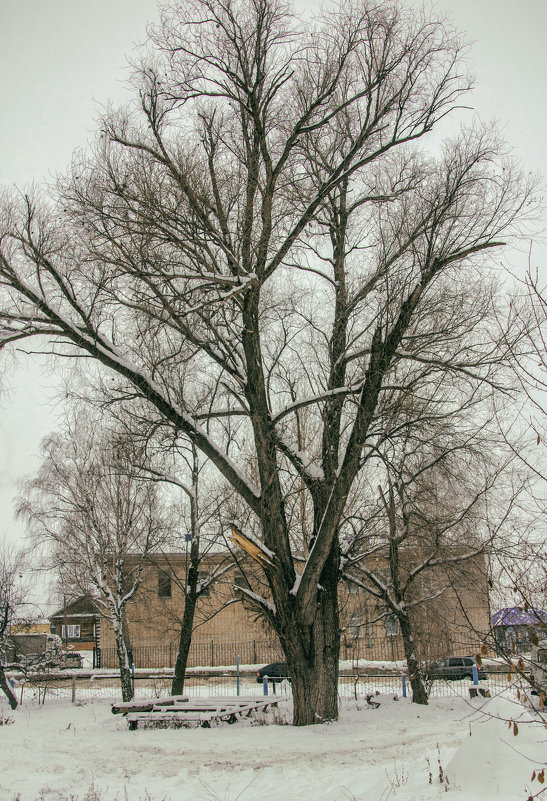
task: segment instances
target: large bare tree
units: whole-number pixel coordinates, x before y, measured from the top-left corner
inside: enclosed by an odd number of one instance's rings
[[[339,528],[353,484],[369,463],[383,394],[395,385],[418,391],[424,364],[435,365],[438,380],[473,387],[492,380],[492,366],[499,357],[488,331],[478,318],[471,350],[458,348],[458,316],[469,312],[477,285],[489,280],[488,253],[498,253],[527,209],[532,191],[500,156],[497,140],[483,130],[468,131],[446,144],[439,158],[428,157],[419,143],[450,111],[464,103],[467,89],[458,36],[445,24],[402,9],[392,2],[354,2],[324,12],[318,21],[297,20],[279,0],[191,0],[165,9],[135,75],[137,100],[129,109],[106,116],[93,154],[75,158],[70,175],[50,198],[8,198],[1,235],[0,266],[2,337],[5,344],[38,335],[58,354],[87,354],[125,381],[124,398],[143,400],[195,444],[229,482],[249,510],[259,534],[254,540],[270,591],[253,599],[280,637],[293,682],[295,725],[306,725],[337,717]],[[311,526],[295,534],[286,514],[297,483],[310,510]],[[303,411],[315,435],[304,451],[300,429]],[[467,286],[469,302],[462,311],[454,301],[454,287]]]

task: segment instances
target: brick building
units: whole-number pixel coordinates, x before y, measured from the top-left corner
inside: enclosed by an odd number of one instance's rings
[[[233,665],[238,655],[241,663],[264,663],[284,659],[276,636],[257,615],[247,608],[237,587],[247,585],[246,575],[253,583],[260,580],[260,570],[247,557],[237,566],[228,553],[211,553],[202,562],[202,579],[214,570],[219,576],[198,601],[188,666]],[[481,633],[488,631],[490,619],[487,581],[484,557],[478,556],[452,569],[450,574],[440,568],[424,577],[415,591],[423,595],[432,595],[432,599],[416,606],[412,614],[419,658],[428,660],[455,653],[475,653],[481,642]],[[188,554],[178,553],[152,556],[144,569],[141,587],[126,609],[134,662],[137,667],[168,667],[174,664],[184,605],[184,579],[188,565]],[[376,599],[360,588],[342,582],[340,586],[341,632],[341,659],[391,660],[404,658],[402,641],[397,622]],[[103,621],[100,632],[101,665],[116,667],[113,631],[107,621]]]

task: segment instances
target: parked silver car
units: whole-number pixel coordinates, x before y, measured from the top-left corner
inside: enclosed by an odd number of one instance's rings
[[[426,679],[431,680],[439,679],[452,680],[473,679],[473,667],[476,666],[478,671],[478,678],[483,681],[489,677],[483,667],[479,667],[473,658],[469,657],[459,657],[449,657],[433,662],[426,671]]]

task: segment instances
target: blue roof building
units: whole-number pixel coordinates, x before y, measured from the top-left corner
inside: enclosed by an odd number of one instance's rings
[[[495,640],[500,653],[512,653],[529,651],[533,643],[547,636],[547,612],[538,608],[518,606],[501,609],[492,616],[492,620]]]
[[[495,613],[492,617],[493,626],[526,626],[547,623],[547,612],[543,610],[531,607],[516,606],[502,609]]]

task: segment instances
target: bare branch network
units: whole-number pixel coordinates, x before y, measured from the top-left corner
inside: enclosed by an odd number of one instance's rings
[[[492,334],[491,323],[498,305],[490,256],[521,231],[533,209],[533,188],[506,159],[492,130],[476,127],[445,143],[441,157],[429,157],[420,143],[443,117],[464,104],[470,84],[462,69],[463,43],[448,26],[388,3],[354,2],[326,10],[317,21],[298,20],[278,0],[190,0],[165,9],[133,76],[137,94],[131,107],[106,116],[92,152],[75,156],[70,172],[54,193],[6,197],[0,239],[1,334],[4,345],[39,335],[57,353],[86,355],[117,375],[121,392],[188,437],[239,495],[274,563],[265,570],[270,596],[262,599],[295,676],[295,722],[308,723],[336,716],[337,620],[338,545],[348,499],[386,442],[392,448],[417,418],[432,431],[439,417],[468,421],[494,391],[507,388],[504,364],[519,338],[509,330],[503,347]]]

